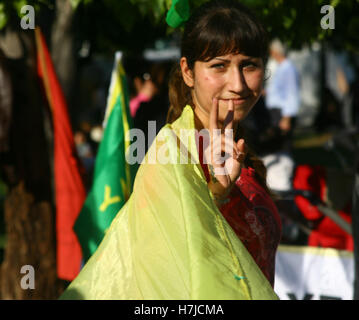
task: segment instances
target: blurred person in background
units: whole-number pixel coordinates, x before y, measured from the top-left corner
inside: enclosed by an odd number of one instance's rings
[[[268,112],[269,122],[263,133],[259,135],[263,151],[262,158],[268,171],[268,184],[272,190],[279,193],[292,190],[292,182],[294,163],[291,153],[292,145],[293,132],[300,104],[300,84],[298,71],[293,63],[287,56],[288,48],[278,39],[274,39],[270,44],[270,55],[271,59],[267,66],[270,70],[274,70],[268,81],[264,94],[265,98],[265,105]]]
[[[134,81],[134,85],[136,89],[137,93],[137,95],[131,99],[130,104],[130,112],[132,117],[135,118],[137,110],[138,110],[142,102],[149,102],[158,91],[158,89],[155,83],[153,82],[149,73],[144,73],[142,79],[139,77],[135,77]]]
[[[144,133],[146,141],[146,151],[159,131],[166,123],[166,118],[169,106],[168,91],[168,81],[171,68],[173,63],[171,62],[153,62],[149,67],[147,72],[143,73],[142,77],[136,76],[133,80],[137,95],[131,99],[130,104],[131,113],[134,119],[134,128],[140,129]],[[149,131],[149,121],[155,121],[156,128],[155,132],[151,133]]]
[[[300,84],[298,71],[292,61],[287,56],[287,50],[283,43],[278,39],[274,39],[270,45],[270,52],[271,58],[275,60],[278,64],[265,92],[265,102],[270,114],[271,125],[280,129],[281,134],[283,138],[283,144],[282,149],[290,151],[292,135],[300,104]]]
[[[150,67],[150,62],[141,57],[126,56],[125,55],[123,59],[124,67],[127,73],[129,92],[130,90],[130,112],[132,117],[134,118],[141,103],[149,101],[153,96],[156,93],[157,89],[151,78],[149,71]]]

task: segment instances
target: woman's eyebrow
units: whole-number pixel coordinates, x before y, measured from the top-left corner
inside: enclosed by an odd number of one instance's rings
[[[253,62],[257,59],[253,57],[249,57],[251,58],[246,58],[241,61],[241,63],[244,63]]]
[[[219,60],[223,62],[230,63],[230,60],[222,58],[216,57],[213,59],[218,60]]]
[[[248,57],[241,59],[240,63],[243,63],[252,62],[257,59],[255,58],[257,57]],[[219,60],[223,62],[230,63],[231,61],[231,60],[223,58],[215,57],[214,60]]]

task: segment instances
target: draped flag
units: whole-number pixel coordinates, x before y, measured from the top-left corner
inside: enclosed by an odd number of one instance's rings
[[[59,299],[85,299],[96,300],[100,299],[153,300],[191,300],[278,299],[269,282],[245,247],[216,206],[199,161],[194,126],[194,112],[190,106],[186,106],[180,118],[173,123],[163,127],[152,144],[144,160],[138,170],[130,198],[116,216],[98,249],[90,258],[77,277],[64,292]],[[188,134],[181,136],[182,129]],[[185,156],[189,161],[181,162]]]
[[[125,156],[126,150],[129,150],[129,140],[126,141],[126,134],[132,126],[132,120],[129,111],[129,99],[126,79],[124,70],[120,61],[121,57],[121,53],[116,53],[115,64],[112,74],[104,123],[104,135],[99,148],[95,163],[94,178],[92,187],[75,225],[75,230],[81,243],[84,260],[87,261],[91,255],[95,252],[112,220],[130,196],[136,168],[128,164]]]
[[[86,192],[82,178],[80,173],[83,169],[77,156],[65,98],[56,75],[52,61],[43,35],[40,29],[36,27],[35,32],[37,51],[38,74],[43,83],[46,94],[53,118],[54,134],[54,172],[55,184],[56,218],[57,256],[57,271],[59,279],[72,280],[76,277],[80,270],[82,257],[80,245],[73,230],[74,224],[81,209],[86,196]]]

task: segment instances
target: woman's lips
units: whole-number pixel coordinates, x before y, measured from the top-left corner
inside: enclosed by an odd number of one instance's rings
[[[230,102],[228,101],[233,101],[234,106],[235,105],[239,105],[244,103],[249,98],[247,97],[242,97],[240,98],[226,99],[222,99],[228,103]]]

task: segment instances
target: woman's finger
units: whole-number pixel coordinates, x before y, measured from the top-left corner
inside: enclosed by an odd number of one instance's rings
[[[210,113],[209,126],[211,136],[212,135],[214,135],[214,134],[213,130],[218,129],[218,100],[217,98],[213,98],[212,101],[212,105]]]
[[[220,156],[221,152],[220,148],[221,136],[221,131],[218,127],[218,100],[217,98],[213,98],[212,102],[212,106],[210,112],[209,127],[211,143],[212,153],[212,159],[213,163],[220,164],[221,162]],[[219,143],[219,148],[218,146]]]
[[[231,130],[233,130],[233,126],[234,112],[234,107],[233,100],[229,100],[228,103],[228,111],[226,117],[224,121],[223,127],[225,131],[225,133]]]
[[[239,141],[237,142],[235,150],[236,150],[236,153],[234,157],[237,161],[242,162],[243,162],[245,158],[247,153],[247,148],[244,139],[239,139]]]
[[[232,156],[232,150],[237,148],[236,144],[233,138],[233,134],[231,134],[227,132],[227,134],[226,135],[222,135],[221,140],[221,141],[217,143],[216,147],[220,148],[222,152],[226,153],[227,154],[231,154]]]
[[[237,146],[238,152],[246,152],[246,147],[244,139],[239,139],[237,143]]]
[[[237,147],[235,142],[233,139],[233,135],[228,136],[222,135],[220,137],[216,138],[214,138],[212,144],[211,143],[212,153],[217,161],[215,162],[223,162],[226,158],[234,156],[233,155],[233,153]]]

